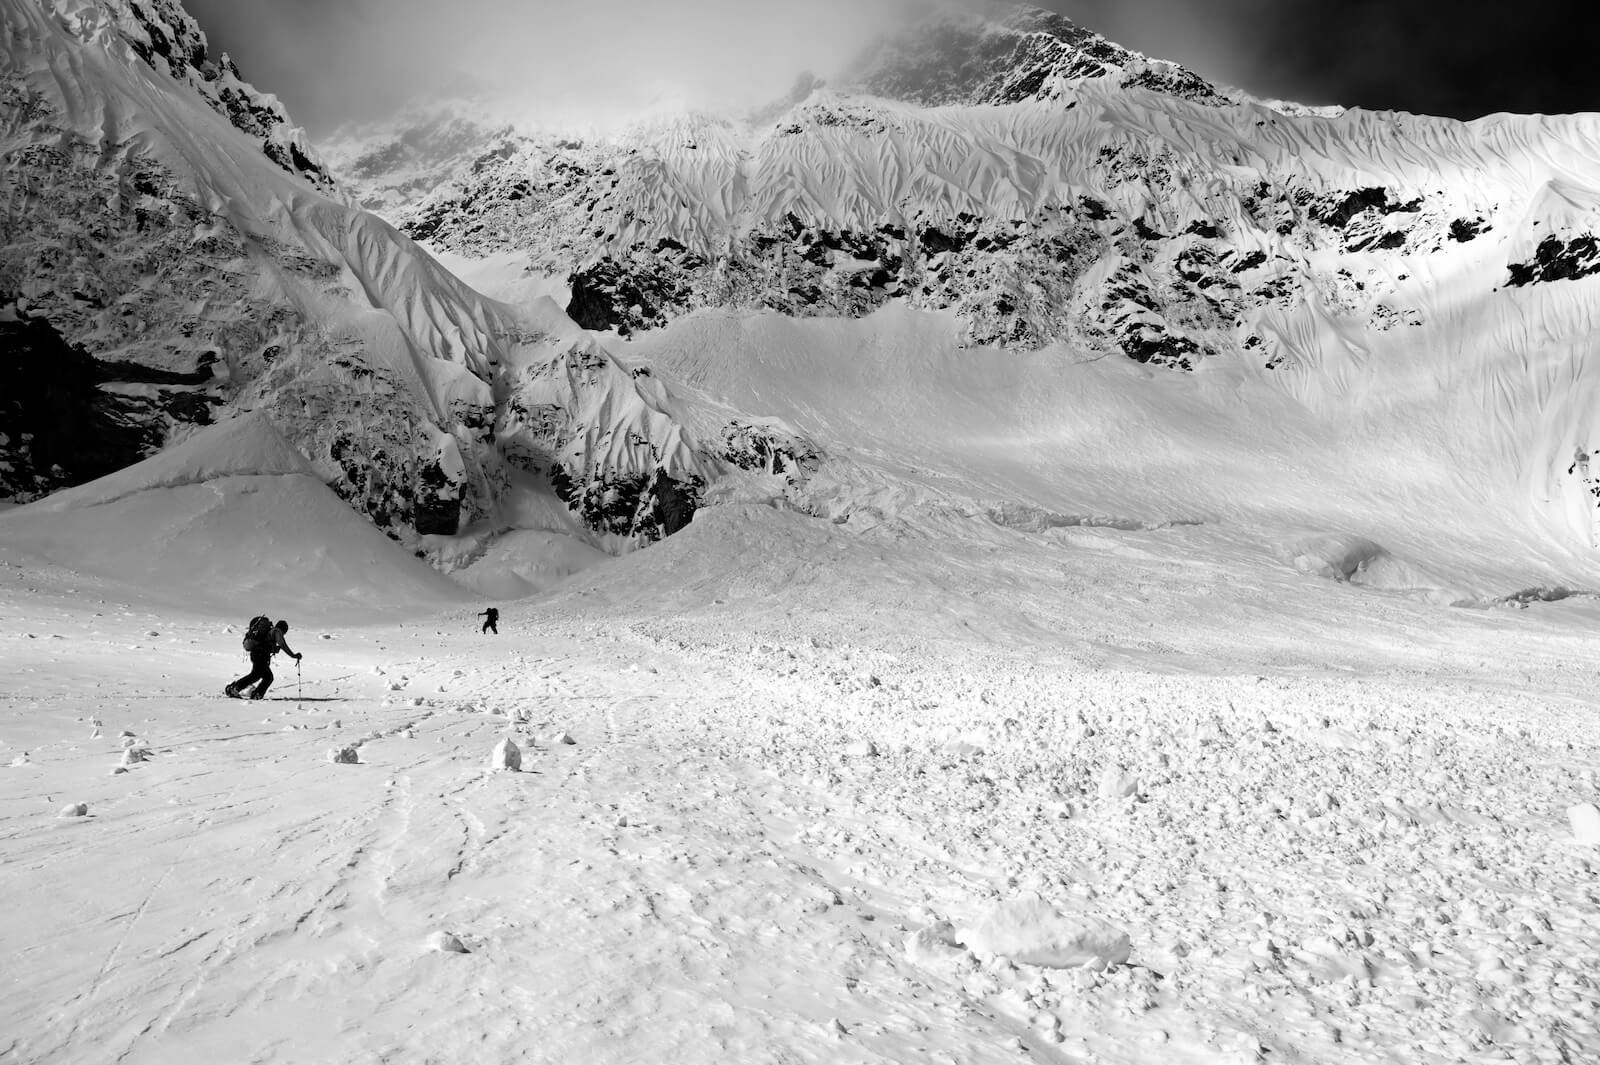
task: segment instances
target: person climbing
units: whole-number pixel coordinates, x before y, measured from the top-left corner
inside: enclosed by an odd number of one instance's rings
[[[486,618],[482,630],[483,633],[493,632],[498,635],[497,625],[499,614],[498,608],[491,607],[477,615]]]
[[[262,699],[273,682],[274,676],[270,668],[272,656],[281,650],[299,662],[303,658],[302,654],[294,652],[286,642],[285,635],[289,627],[287,621],[281,619],[274,626],[265,615],[252,619],[244,638],[244,647],[250,657],[252,672],[225,687],[225,694],[231,698],[244,698],[243,690],[255,684],[248,697],[254,700]]]

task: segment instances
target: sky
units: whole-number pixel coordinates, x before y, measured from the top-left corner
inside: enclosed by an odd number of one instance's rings
[[[781,93],[802,69],[827,74],[893,21],[897,10],[933,0],[593,0],[559,3],[548,0],[417,0],[185,0],[215,46],[228,50],[256,86],[279,95],[299,122],[324,133],[344,121],[379,117],[403,98],[468,78],[508,74],[519,91],[565,115],[589,113],[598,121],[657,104],[731,98],[752,104]],[[1497,111],[1542,112],[1600,111],[1600,82],[1588,51],[1600,28],[1600,16],[1566,3],[1511,4],[1464,0],[1448,4],[1381,0],[1035,0],[1125,45],[1191,67],[1207,77],[1266,97],[1473,118]]]

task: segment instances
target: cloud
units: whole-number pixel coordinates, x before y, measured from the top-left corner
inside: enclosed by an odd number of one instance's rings
[[[247,78],[282,97],[297,120],[322,133],[345,121],[383,116],[414,96],[435,93],[465,77],[491,88],[516,109],[551,119],[605,125],[656,105],[761,104],[781,94],[804,69],[827,77],[909,12],[953,4],[983,9],[987,0],[184,0],[217,45],[231,51]],[[1600,16],[1558,7],[1455,0],[1448,10],[1387,0],[1033,0],[1131,48],[1185,64],[1208,78],[1264,96],[1471,117],[1497,110],[1568,111],[1600,108],[1587,50]]]
[[[903,10],[905,0],[588,0],[558,3],[505,0],[188,0],[188,7],[218,46],[231,50],[247,78],[282,97],[297,120],[323,131],[345,120],[379,117],[409,98],[437,91],[466,77],[548,117],[581,116],[595,122],[671,101],[691,105],[762,103],[783,93],[803,69],[825,74],[843,65]]]
[[[1590,6],[1555,4],[1508,4],[1500,0],[1454,0],[1448,5],[1403,3],[1395,0],[1044,0],[1044,4],[1130,47],[1187,65],[1203,75],[1270,97],[1471,118],[1496,111],[1567,112],[1600,108],[1600,80],[1593,76],[1592,43],[1600,32],[1600,14]]]

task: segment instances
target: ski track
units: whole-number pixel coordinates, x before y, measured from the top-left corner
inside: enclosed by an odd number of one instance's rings
[[[188,650],[183,620],[155,666],[168,693],[97,700],[67,671],[31,671],[25,693],[0,702],[0,755],[26,749],[28,764],[0,769],[0,890],[51,900],[0,926],[8,1061],[393,1060],[886,1062],[1588,1061],[1600,1052],[1598,858],[1564,842],[1561,810],[1596,772],[1589,703],[1433,679],[1168,675],[1091,669],[988,653],[955,660],[909,640],[760,642],[760,636],[658,619],[604,624],[551,614],[533,633],[472,639],[415,626],[368,630],[310,648],[306,700],[253,703],[184,695],[233,663]],[[1133,937],[1132,963],[1106,972],[1041,969],[957,949],[910,952],[907,938],[944,920],[959,928],[1024,890],[1108,919]],[[524,749],[523,772],[488,770],[489,748],[507,734]],[[124,728],[154,755],[112,777]],[[1100,797],[1107,766],[1136,780],[1130,797]],[[328,747],[357,745],[360,765],[331,765]],[[438,931],[458,935],[469,954],[429,949]],[[88,819],[54,818],[66,798],[89,802]]]

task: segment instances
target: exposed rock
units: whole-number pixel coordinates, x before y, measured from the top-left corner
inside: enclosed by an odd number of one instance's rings
[[[148,418],[147,404],[103,391],[99,385],[108,378],[107,367],[78,346],[68,344],[48,320],[22,313],[0,311],[0,496],[25,501],[108,474],[142,459],[162,441],[161,429]]]
[[[343,746],[328,749],[327,757],[330,762],[336,764],[359,764],[359,749],[354,746]]]
[[[1547,236],[1539,244],[1533,259],[1524,263],[1509,264],[1510,278],[1508,284],[1517,287],[1560,280],[1578,280],[1600,272],[1600,242],[1593,234],[1583,234],[1564,240],[1555,236]]]
[[[820,462],[819,450],[807,439],[782,427],[734,421],[724,427],[721,436],[721,457],[736,467],[750,471],[773,474],[814,472]]]
[[[244,134],[261,140],[264,155],[282,168],[303,177],[322,188],[332,189],[333,181],[301,130],[293,126],[281,103],[242,80],[238,69],[226,52],[212,59],[205,34],[177,0],[123,0],[114,6],[119,31],[130,49],[147,65],[187,85]]]
[[[871,93],[931,106],[995,104],[1060,99],[1080,80],[1120,77],[1123,87],[1146,89],[1211,104],[1227,103],[1226,99],[1199,76],[1173,63],[1152,61],[1079,26],[1063,16],[1034,8],[1016,7],[998,20],[953,12],[929,19],[901,36],[886,41],[861,62],[850,78]]]

